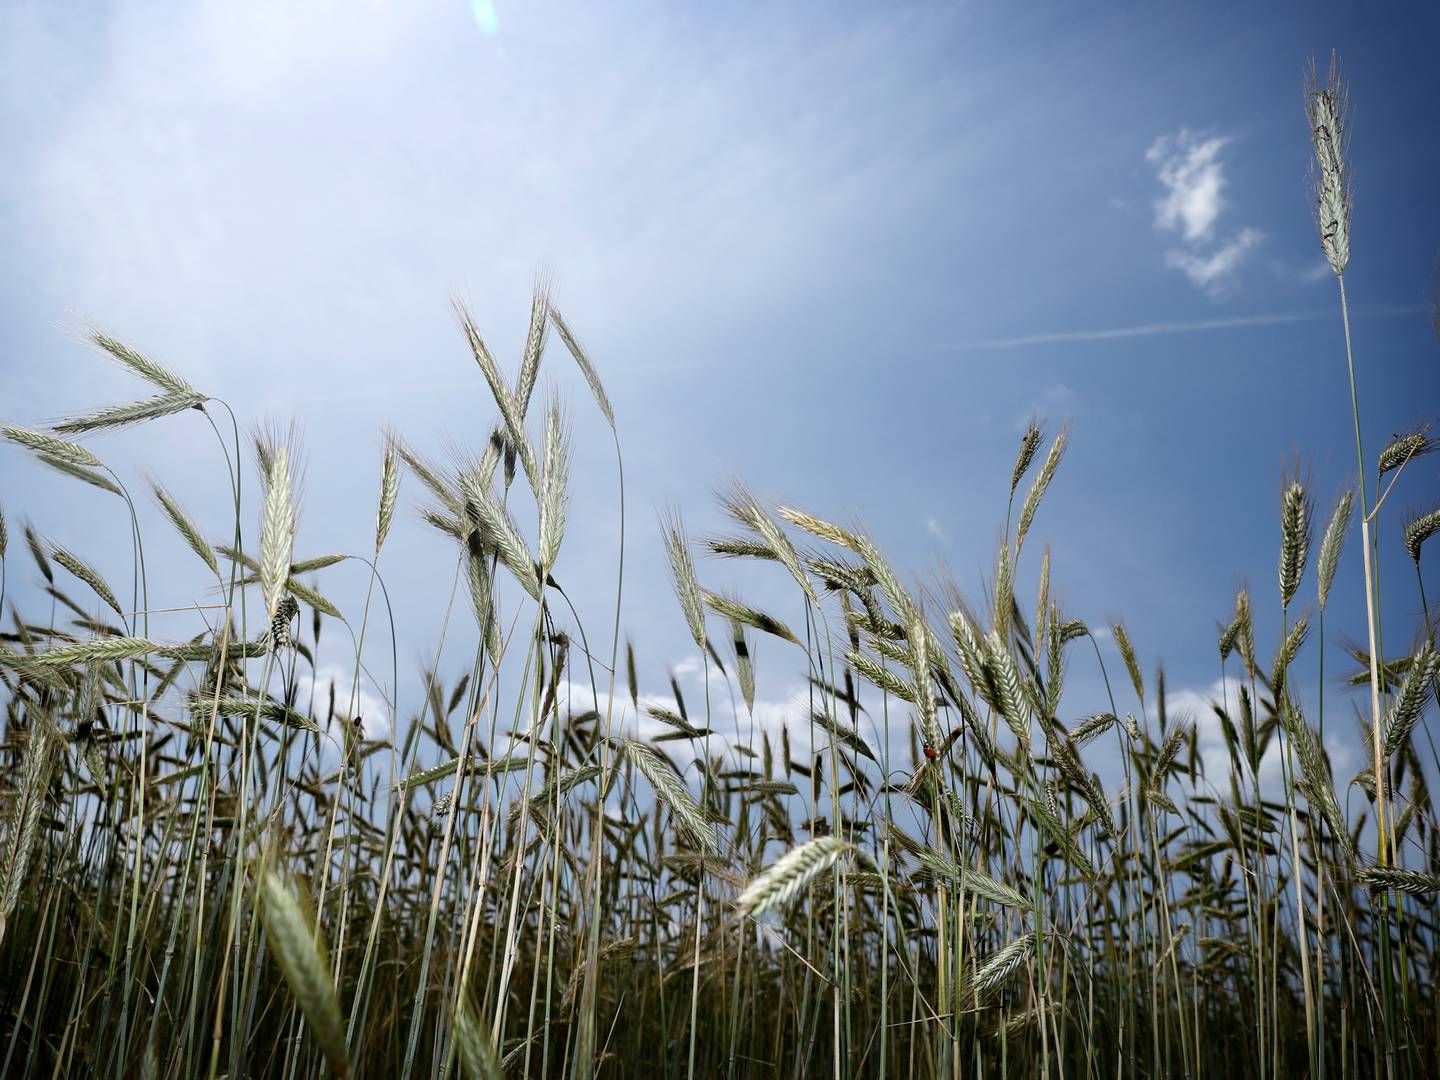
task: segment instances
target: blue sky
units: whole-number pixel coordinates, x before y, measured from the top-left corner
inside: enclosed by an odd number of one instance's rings
[[[1054,547],[1054,586],[1067,612],[1097,626],[1123,617],[1149,671],[1159,660],[1192,706],[1216,679],[1215,633],[1242,582],[1253,586],[1268,656],[1279,616],[1274,578],[1282,470],[1298,461],[1323,522],[1355,467],[1336,293],[1310,220],[1301,75],[1308,58],[1339,49],[1352,90],[1356,204],[1349,275],[1368,454],[1403,427],[1440,413],[1439,353],[1425,305],[1440,249],[1434,7],[1391,5],[788,4],[768,6],[427,3],[45,5],[10,1],[0,17],[0,411],[7,422],[38,422],[142,392],[78,341],[87,319],[175,366],[246,419],[304,417],[307,478],[298,547],[304,553],[365,549],[372,529],[381,427],[389,422],[426,452],[482,440],[494,412],[447,305],[464,296],[497,355],[517,364],[534,276],[543,274],[598,365],[618,415],[629,480],[630,568],[625,621],[653,678],[691,651],[664,572],[654,508],[679,506],[697,535],[720,524],[710,492],[740,475],[760,494],[868,525],[897,564],[919,579],[945,564],[977,600],[992,570],[1016,438],[1032,412],[1071,426],[1071,447],[1035,532]],[[543,372],[567,394],[577,426],[576,497],[562,567],[590,627],[607,628],[616,500],[608,436],[558,342]],[[125,580],[120,512],[12,452],[0,453],[0,505]],[[201,518],[220,520],[222,468],[208,427],[181,416],[92,443],[117,470],[153,469]],[[450,551],[407,512],[385,553],[405,671],[433,644],[450,585]],[[1420,613],[1395,523],[1438,494],[1433,457],[1410,469],[1382,517],[1389,640],[1407,639]],[[784,614],[798,611],[780,576],[701,561],[701,577]],[[177,605],[192,601],[204,584],[158,518],[148,533]],[[1363,638],[1357,541],[1342,564],[1329,628]],[[779,704],[803,682],[798,656],[760,645],[761,696]],[[1076,713],[1101,707],[1096,674],[1077,660],[1071,677]],[[364,575],[340,569],[326,591],[358,601]],[[16,551],[9,595],[34,597],[32,576]],[[1033,597],[1036,544],[1020,588]]]

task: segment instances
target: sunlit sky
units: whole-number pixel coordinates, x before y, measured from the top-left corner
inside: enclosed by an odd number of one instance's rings
[[[1281,474],[1297,467],[1314,493],[1320,527],[1356,467],[1335,280],[1322,260],[1309,209],[1302,70],[1338,48],[1352,89],[1356,209],[1349,275],[1367,454],[1404,427],[1440,413],[1439,352],[1426,306],[1440,248],[1437,34],[1434,5],[896,4],[205,3],[57,5],[8,1],[0,11],[0,406],[5,422],[34,423],[147,392],[79,340],[89,321],[174,366],[243,420],[303,418],[306,473],[298,552],[365,551],[372,535],[381,428],[389,423],[427,454],[482,441],[495,412],[448,305],[458,295],[513,373],[538,275],[589,348],[615,406],[626,463],[628,524],[625,626],[657,688],[669,663],[697,676],[664,568],[656,508],[679,508],[697,536],[721,527],[712,492],[739,475],[759,494],[867,526],[909,578],[923,581],[945,565],[978,603],[992,571],[1016,439],[1029,415],[1071,425],[1070,450],[1041,513],[1019,586],[1029,611],[1041,543],[1054,547],[1054,589],[1066,612],[1097,627],[1123,617],[1149,671],[1161,660],[1180,703],[1199,710],[1218,675],[1215,633],[1243,582],[1254,588],[1267,657],[1279,619],[1275,574]],[[559,572],[594,637],[608,641],[618,504],[609,436],[569,358],[554,341],[541,377],[564,393],[577,429],[574,509]],[[122,582],[129,580],[129,528],[117,502],[49,473],[14,449],[0,452],[0,500],[15,535],[24,516]],[[192,413],[89,441],[127,479],[151,468],[218,535],[225,512],[225,469],[210,429]],[[452,582],[453,550],[413,512],[421,486],[406,478],[402,515],[381,562],[395,607],[403,675],[434,648]],[[1381,516],[1388,642],[1406,645],[1420,609],[1395,525],[1439,490],[1434,457],[1410,469]],[[150,511],[147,546],[158,606],[214,601],[184,544]],[[780,571],[700,562],[701,579],[798,621],[799,604]],[[1332,674],[1343,666],[1336,642],[1364,638],[1358,541],[1347,552],[1329,618]],[[804,683],[801,654],[768,640],[758,645],[761,694],[773,716]],[[1066,706],[1077,715],[1105,707],[1097,671],[1076,659]],[[12,541],[8,596],[25,607],[43,599],[22,546]],[[359,615],[364,569],[327,570],[321,587]],[[1334,678],[1329,703],[1343,719],[1359,704]]]

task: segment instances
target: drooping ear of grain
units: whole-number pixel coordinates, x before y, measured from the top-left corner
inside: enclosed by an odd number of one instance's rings
[[[152,479],[151,484],[153,494],[172,524],[191,548],[206,564],[213,573],[219,575],[218,562],[213,548],[204,538],[196,524],[179,503],[163,486],[158,480]]]
[[[90,341],[116,361],[169,395],[185,396],[190,395],[204,397],[177,373],[154,360],[95,328],[89,335]]]
[[[275,870],[266,870],[259,884],[261,915],[271,948],[293,995],[334,1073],[337,1077],[349,1077],[350,1071],[343,1019],[330,973],[330,965],[323,937],[303,893],[286,883]]]
[[[1430,684],[1440,666],[1440,653],[1428,639],[1412,658],[1404,681],[1392,700],[1385,716],[1383,741],[1385,756],[1390,757],[1397,753],[1406,742],[1423,713]]]
[[[635,741],[627,741],[624,748],[631,760],[650,783],[656,795],[670,810],[675,821],[693,841],[711,855],[718,855],[721,850],[713,829],[706,820],[704,813],[671,767],[646,745]]]
[[[752,916],[783,907],[800,894],[816,876],[831,866],[845,852],[851,850],[853,846],[840,838],[832,836],[821,836],[793,848],[751,881],[737,899],[736,904],[740,910]]]
[[[4,424],[0,429],[0,437],[29,449],[40,455],[66,464],[83,468],[101,469],[105,466],[95,455],[78,443],[70,442],[35,430]]]

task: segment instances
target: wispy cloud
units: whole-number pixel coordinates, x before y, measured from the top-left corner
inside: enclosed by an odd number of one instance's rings
[[[1231,137],[1199,134],[1183,128],[1179,133],[1159,137],[1146,152],[1146,160],[1153,165],[1166,194],[1155,202],[1155,228],[1178,234],[1182,245],[1166,251],[1166,266],[1183,271],[1195,286],[1212,295],[1222,292],[1248,254],[1265,238],[1258,229],[1246,226],[1230,239],[1220,242],[1215,237],[1217,221],[1228,204],[1224,194],[1227,182],[1220,152],[1231,142]]]
[[[925,524],[928,535],[940,542],[947,545],[951,542],[949,535],[939,523],[935,517],[932,516],[927,518]]]
[[[1130,326],[1088,330],[1068,330],[974,341],[941,348],[957,351],[971,351],[1012,348],[1029,346],[1118,340],[1172,334],[1194,333],[1308,322],[1335,318],[1334,310],[1313,310],[1290,313],[1276,313],[1205,320],[1149,323]],[[1429,310],[1423,305],[1397,305],[1353,313],[1360,317],[1383,318],[1411,315]]]

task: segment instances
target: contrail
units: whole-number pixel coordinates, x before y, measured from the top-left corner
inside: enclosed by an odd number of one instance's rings
[[[1094,330],[1074,330],[977,341],[942,347],[948,350],[989,350],[1038,345],[1115,340],[1170,334],[1199,332],[1316,321],[1324,319],[1338,319],[1338,312],[1331,310],[1313,310],[1302,312],[1269,314],[1187,322],[1167,322]],[[1372,309],[1356,313],[1358,317],[1395,317],[1428,311],[1423,304]]]

